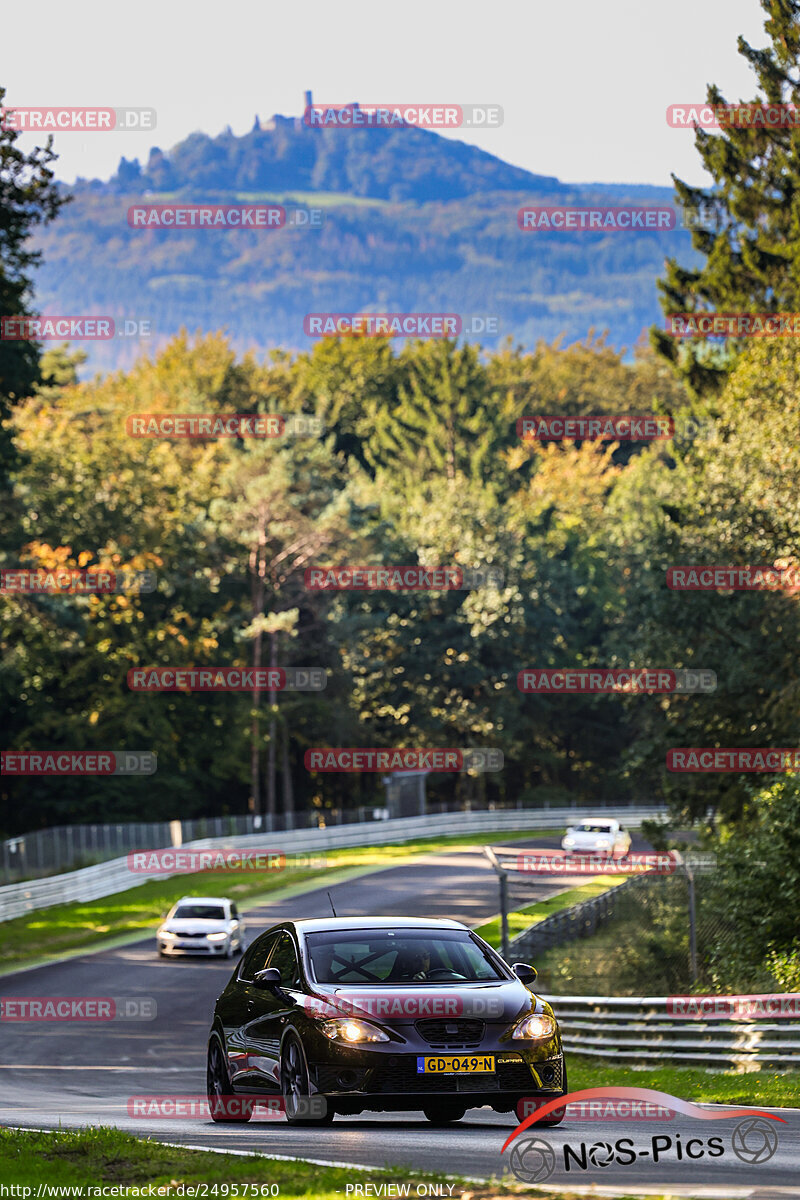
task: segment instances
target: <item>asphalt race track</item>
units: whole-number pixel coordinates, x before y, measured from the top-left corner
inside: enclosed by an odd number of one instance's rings
[[[131,1115],[130,1099],[145,1096],[200,1097],[205,1093],[205,1047],[214,1001],[228,979],[235,961],[159,960],[151,937],[141,942],[6,976],[0,983],[2,996],[101,996],[154,998],[158,1009],[155,1020],[99,1022],[2,1022],[0,1117],[1,1124],[42,1128],[109,1123],[135,1133],[195,1146],[298,1157],[365,1166],[405,1165],[436,1174],[485,1179],[507,1172],[511,1149],[501,1156],[501,1147],[517,1120],[489,1109],[471,1110],[459,1124],[443,1129],[433,1128],[421,1114],[377,1114],[335,1118],[332,1126],[320,1129],[289,1128],[283,1119],[256,1118],[239,1128],[215,1125],[205,1118],[154,1119]],[[594,1187],[728,1197],[800,1195],[800,1110],[783,1110],[786,1124],[768,1122],[777,1132],[777,1149],[767,1162],[747,1163],[735,1156],[730,1142],[739,1119],[701,1121],[677,1115],[670,1121],[572,1120],[552,1130],[524,1131],[519,1142],[535,1137],[545,1144],[526,1158],[526,1166],[547,1161],[552,1149],[554,1168],[539,1186]],[[497,913],[497,879],[483,855],[472,849],[427,855],[416,864],[394,867],[329,887],[338,915],[400,914],[457,918],[473,925]],[[280,918],[329,914],[326,888],[247,912],[248,940]],[[613,1154],[616,1139],[631,1138],[635,1163],[602,1165]],[[539,898],[581,881],[561,877],[541,882],[533,898]],[[564,1143],[588,1165],[564,1171]],[[720,1137],[723,1155],[707,1157],[708,1138]],[[515,845],[554,848],[559,840],[541,838]],[[676,1158],[690,1142],[695,1159]],[[653,1164],[653,1137],[663,1149]],[[648,848],[636,837],[632,850]]]

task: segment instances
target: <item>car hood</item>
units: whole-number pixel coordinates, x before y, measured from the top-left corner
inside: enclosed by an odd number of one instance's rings
[[[315,1015],[333,1018],[346,1016],[375,1020],[392,1025],[411,1025],[422,1019],[435,1019],[447,1021],[478,1019],[493,1023],[509,1024],[528,1013],[550,1011],[545,1002],[528,990],[522,982],[509,980],[489,983],[456,984],[388,985],[375,987],[315,985],[314,994],[304,996],[304,1006]]]
[[[164,923],[162,928],[170,932],[183,934],[194,933],[227,932],[227,922],[223,920],[179,919],[172,919]]]

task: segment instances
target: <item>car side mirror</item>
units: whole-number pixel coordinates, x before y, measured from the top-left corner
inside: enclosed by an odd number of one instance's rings
[[[533,983],[536,979],[538,974],[536,968],[531,965],[523,963],[514,963],[512,969],[520,981],[525,984]]]
[[[279,988],[281,984],[281,980],[280,971],[276,968],[266,968],[255,973],[254,977],[254,981],[257,985],[268,989]]]

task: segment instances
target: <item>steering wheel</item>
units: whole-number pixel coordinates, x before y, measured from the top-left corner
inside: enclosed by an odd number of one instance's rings
[[[446,978],[459,981],[465,981],[466,977],[447,968],[438,968],[427,972],[427,978],[432,980],[437,979]]]

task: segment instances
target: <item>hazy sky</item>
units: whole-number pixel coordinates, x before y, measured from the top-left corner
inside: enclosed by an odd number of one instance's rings
[[[109,177],[122,156],[146,159],[152,144],[165,150],[195,130],[216,134],[229,124],[238,135],[250,128],[254,115],[301,114],[305,88],[313,90],[315,101],[494,103],[503,106],[505,118],[501,129],[453,134],[521,167],[567,181],[642,182],[668,185],[671,170],[692,183],[705,183],[690,131],[667,128],[664,112],[669,104],[704,100],[707,82],[716,82],[729,100],[753,98],[753,77],[735,49],[739,33],[759,47],[767,42],[758,0],[553,0],[406,0],[402,3],[358,0],[335,4],[314,0],[225,0],[140,0],[127,6],[118,0],[40,0],[29,10],[15,5],[20,27],[14,37],[11,13],[4,19],[5,44],[0,51],[0,83],[7,88],[7,106],[150,106],[158,110],[155,133],[57,133],[58,177]]]

